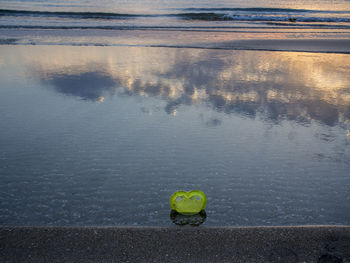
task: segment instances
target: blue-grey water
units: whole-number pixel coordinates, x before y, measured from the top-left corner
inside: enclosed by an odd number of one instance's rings
[[[193,49],[183,48],[50,46],[1,45],[0,53],[0,225],[171,225],[169,198],[176,190],[202,189],[208,197],[206,225],[287,225],[310,224],[350,224],[350,58],[348,54],[336,54]]]

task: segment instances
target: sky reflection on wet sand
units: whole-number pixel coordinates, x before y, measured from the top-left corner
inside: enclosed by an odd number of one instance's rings
[[[240,112],[244,114],[254,116],[258,113],[264,113],[266,118],[275,121],[286,118],[294,121],[307,122],[316,120],[332,126],[340,122],[347,123],[350,118],[349,106],[350,102],[350,80],[348,76],[350,69],[348,55],[336,54],[318,54],[283,52],[225,51],[182,49],[135,48],[104,48],[102,53],[99,48],[90,48],[84,52],[69,52],[70,48],[60,48],[63,52],[53,56],[45,54],[40,55],[32,54],[24,62],[27,73],[38,80],[44,85],[52,88],[60,93],[82,99],[95,101],[103,97],[121,94],[156,97],[167,102],[165,110],[169,113],[182,105],[188,105],[208,103],[217,110],[227,113]]]
[[[349,179],[346,173],[350,168],[350,158],[348,133],[350,116],[350,60],[347,54],[302,53],[132,47],[10,46],[2,46],[0,65],[0,105],[2,126],[0,132],[1,207],[0,223],[28,224],[118,224],[169,225],[168,197],[174,190],[196,188],[203,189],[209,197],[206,225],[349,224]]]

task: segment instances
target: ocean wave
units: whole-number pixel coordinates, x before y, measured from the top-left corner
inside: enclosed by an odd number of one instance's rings
[[[350,29],[350,25],[339,25],[317,24],[298,24],[278,22],[271,22],[264,26],[254,26],[250,27],[244,26],[139,26],[129,25],[131,26],[124,25],[102,26],[97,25],[91,26],[67,25],[68,26],[60,25],[22,25],[0,25],[0,29],[18,29],[29,30],[33,29],[44,30],[76,30],[74,29],[83,30],[134,30],[157,31],[189,31],[212,32],[249,32],[251,33],[256,32],[255,30],[260,30],[264,29],[268,30],[275,29],[288,29],[292,28],[297,30],[298,29],[312,28],[335,29],[342,29],[347,30]],[[259,31],[257,32],[263,33],[265,31]],[[273,34],[275,32],[266,31]],[[242,31],[243,28],[247,31]],[[346,31],[344,31],[344,33],[349,33]]]
[[[119,19],[119,20],[143,18],[161,17],[176,18],[182,20],[215,21],[270,22],[284,21],[291,22],[311,22],[350,23],[350,16],[341,16],[337,17],[328,15],[332,11],[329,11],[327,15],[315,15],[318,11],[299,9],[262,8],[188,8],[187,11],[191,10],[195,12],[160,14],[133,14],[94,12],[73,12],[57,11],[59,12],[43,11],[15,10],[0,9],[0,16],[29,17],[60,17],[74,19],[84,19],[107,20]],[[213,12],[203,12],[209,10]],[[345,14],[346,11],[342,12]]]
[[[40,11],[18,10],[14,10],[0,9],[0,16],[30,16],[53,17],[66,17],[70,18],[89,19],[124,19],[131,18],[142,17],[153,16],[151,15],[128,14],[116,13],[93,12],[75,12],[57,11],[53,12],[49,11]]]
[[[208,12],[215,12],[217,11],[222,12],[226,11],[239,12],[245,12],[266,13],[321,13],[346,14],[350,14],[350,11],[325,10],[316,10],[302,9],[280,8],[267,8],[254,7],[250,8],[189,8],[179,9],[183,11],[203,12],[201,11]]]
[[[296,16],[292,16],[284,15],[286,16],[276,15],[266,15],[244,14],[236,14],[218,13],[212,12],[210,13],[184,13],[174,15],[183,19],[190,20],[195,20],[218,21],[246,21],[269,22],[278,21],[301,22],[346,22],[350,22],[350,18],[326,17],[318,17]]]

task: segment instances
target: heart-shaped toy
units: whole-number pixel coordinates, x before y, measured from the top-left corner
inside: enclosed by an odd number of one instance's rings
[[[205,209],[206,203],[207,203],[207,199],[205,195],[202,191],[198,190],[193,190],[188,192],[182,191],[178,191],[173,194],[170,199],[170,202],[171,208],[181,214],[186,215],[193,215],[198,213],[204,209]]]

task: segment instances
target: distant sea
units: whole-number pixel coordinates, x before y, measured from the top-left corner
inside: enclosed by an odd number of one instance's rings
[[[346,0],[322,1],[305,0],[263,1],[222,0],[218,1],[199,0],[195,1],[173,0],[123,0],[119,1],[107,0],[98,1],[88,0],[83,1],[73,0],[22,0],[18,1],[6,0],[0,0],[0,43],[42,44],[119,45],[120,41],[111,39],[122,30],[163,31],[185,31],[218,32],[223,33],[228,32],[241,33],[235,37],[239,39],[272,38],[345,39],[350,37],[350,2]],[[139,41],[135,45],[144,45],[157,44],[157,42]],[[102,36],[95,41],[85,36]],[[84,35],[85,37],[71,39],[77,35]]]

